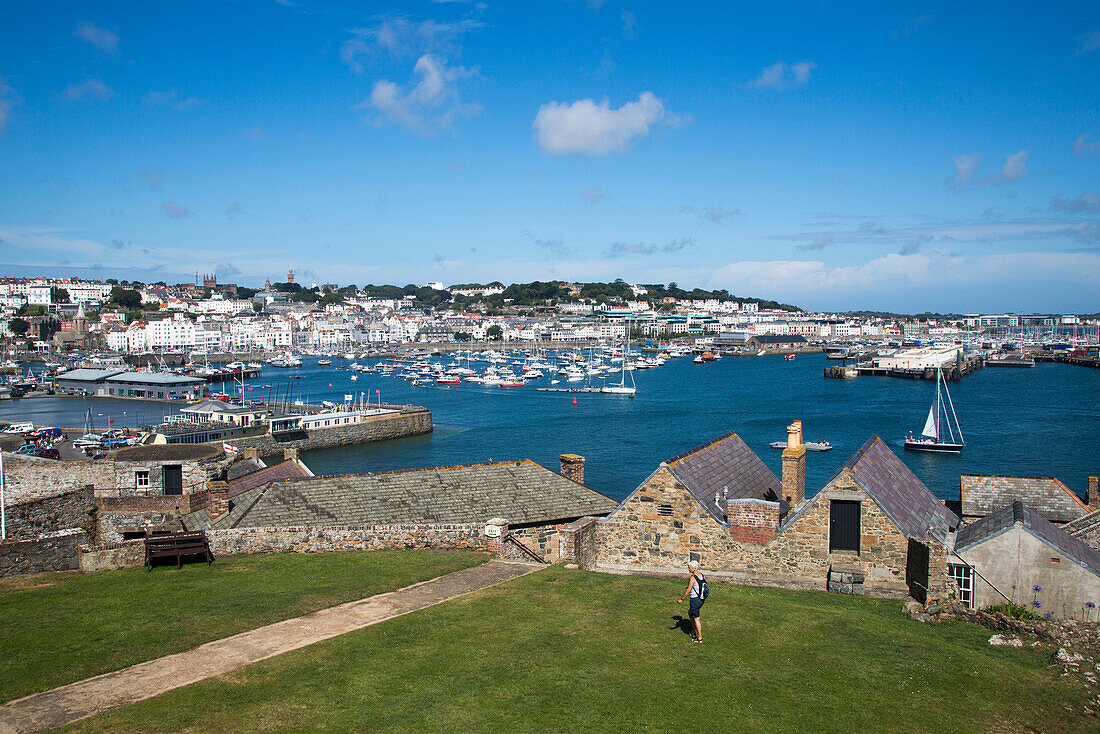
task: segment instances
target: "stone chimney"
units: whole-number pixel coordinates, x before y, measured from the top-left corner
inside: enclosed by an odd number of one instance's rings
[[[250,458],[258,461],[260,458],[259,449],[254,447],[248,448],[241,448],[239,452],[242,459],[248,459]]]
[[[298,460],[299,454],[298,449],[292,448],[285,448],[284,451],[284,461],[294,460]]]
[[[560,455],[561,475],[580,484],[584,485],[584,471],[585,457],[575,454],[566,453]]]
[[[228,483],[221,481],[210,481],[207,486],[209,499],[208,508],[208,513],[210,521],[215,521],[229,512]]]
[[[1100,510],[1100,487],[1098,487],[1098,478],[1095,476],[1088,477],[1087,502],[1090,511]]]
[[[802,425],[800,420],[795,420],[787,428],[787,445],[782,454],[782,487],[783,497],[794,509],[805,500],[805,461],[806,449],[803,444],[802,433]]]

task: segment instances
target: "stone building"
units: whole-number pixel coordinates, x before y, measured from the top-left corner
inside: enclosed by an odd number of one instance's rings
[[[483,529],[491,521],[497,529],[495,539],[525,559],[552,562],[559,560],[562,528],[585,516],[606,514],[616,507],[615,501],[583,485],[583,457],[563,454],[561,475],[528,460],[330,476],[302,476],[286,463],[224,482],[210,483],[208,506],[182,518],[186,528],[208,530],[217,549],[245,552],[292,550],[336,550],[377,547],[396,535],[406,539],[431,537],[445,546],[459,536],[480,544]]]
[[[1082,501],[1079,496],[1058,479],[1042,477],[984,476],[963,474],[960,478],[961,515],[964,522],[969,522],[986,516],[1016,501],[1020,501],[1049,521],[1061,525],[1068,523],[1099,508],[1095,492],[1089,496],[1090,505]]]
[[[734,432],[663,463],[597,527],[596,569],[618,572],[681,572],[689,560],[697,560],[714,576],[742,583],[797,588],[825,589],[882,596],[923,596],[942,587],[946,572],[944,542],[959,522],[877,436],[868,440],[811,499],[805,499],[805,453],[799,421],[788,428],[788,445],[783,454],[783,482],[778,479]]]
[[[948,571],[959,589],[960,601],[972,607],[985,607],[1009,601],[1054,618],[1096,619],[1096,605],[1100,604],[1100,553],[1046,519],[1041,514],[1018,500],[960,529],[948,559]]]

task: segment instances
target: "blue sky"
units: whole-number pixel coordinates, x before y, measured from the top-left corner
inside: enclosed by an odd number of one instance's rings
[[[1100,311],[1100,4],[1014,4],[662,3],[567,0],[500,2],[321,3],[310,0],[187,3],[5,3],[0,9],[0,272],[180,280],[210,270],[243,285],[284,278],[291,267],[307,282],[380,283],[614,279],[716,288],[823,309]]]

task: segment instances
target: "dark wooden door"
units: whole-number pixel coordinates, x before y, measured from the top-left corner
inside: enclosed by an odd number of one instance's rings
[[[830,504],[830,526],[829,547],[830,553],[838,550],[859,552],[860,546],[860,502],[851,500],[832,500]]]
[[[164,481],[164,495],[181,495],[183,490],[182,469],[181,465],[166,465],[163,467]]]
[[[929,567],[930,555],[928,547],[922,543],[913,539],[909,539],[908,544],[906,575],[906,581],[910,595],[919,602],[923,603],[927,602],[927,593],[929,578]]]

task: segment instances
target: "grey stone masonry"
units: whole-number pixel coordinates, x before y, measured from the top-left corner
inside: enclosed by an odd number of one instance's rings
[[[843,565],[835,565],[830,567],[828,578],[828,591],[832,592],[859,595],[863,595],[865,576],[863,572],[859,567]]]
[[[75,570],[78,566],[77,555],[77,547],[87,541],[88,535],[81,529],[66,529],[30,540],[14,540],[0,541],[0,578],[53,571]]]

